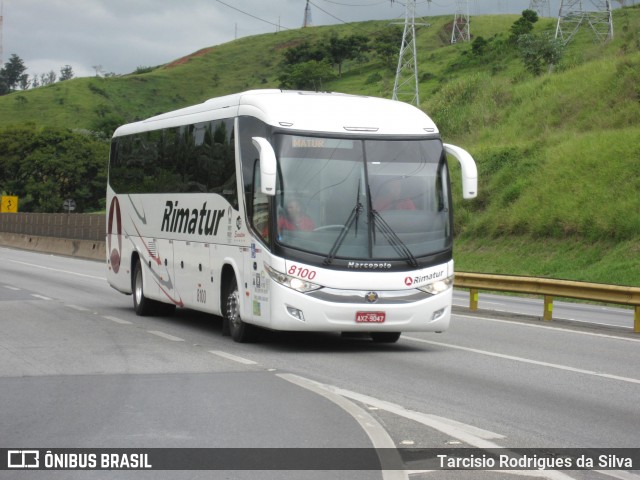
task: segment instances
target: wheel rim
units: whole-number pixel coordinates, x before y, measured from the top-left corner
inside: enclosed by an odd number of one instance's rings
[[[142,300],[143,296],[142,276],[141,269],[137,269],[135,279],[135,293],[134,291],[135,296],[136,304],[140,304]]]
[[[240,317],[238,305],[239,301],[239,294],[237,290],[235,290],[229,294],[228,300],[227,311],[227,315],[231,328],[236,329],[240,327],[242,323]]]

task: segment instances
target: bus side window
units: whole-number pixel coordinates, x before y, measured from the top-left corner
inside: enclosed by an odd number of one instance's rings
[[[251,223],[256,231],[264,240],[268,245],[269,239],[269,227],[270,223],[269,210],[269,197],[261,192],[260,173],[260,163],[257,159],[254,164],[253,181],[252,203],[251,214]]]

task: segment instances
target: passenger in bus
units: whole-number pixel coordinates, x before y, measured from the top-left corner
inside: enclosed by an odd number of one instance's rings
[[[310,231],[314,230],[316,226],[314,221],[303,212],[302,205],[298,199],[291,199],[286,202],[284,211],[279,215],[278,222],[278,231],[288,230],[293,231],[297,230],[302,231]]]
[[[378,211],[393,210],[417,210],[416,206],[412,199],[406,196],[403,191],[402,183],[398,178],[390,181],[386,184],[385,193],[375,198],[373,204],[374,209]]]

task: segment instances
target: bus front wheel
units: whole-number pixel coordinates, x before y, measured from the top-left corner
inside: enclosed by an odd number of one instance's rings
[[[252,340],[254,332],[254,327],[242,321],[239,308],[240,296],[236,280],[234,276],[229,286],[226,300],[226,304],[224,312],[225,317],[224,319],[230,335],[234,341],[241,343],[245,343]]]

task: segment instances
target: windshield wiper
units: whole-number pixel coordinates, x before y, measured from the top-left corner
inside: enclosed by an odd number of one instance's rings
[[[369,214],[372,218],[372,226],[374,233],[376,228],[376,220],[383,235],[398,254],[400,257],[404,258],[411,267],[416,268],[420,265],[417,260],[410,250],[383,218],[378,211],[371,209]]]
[[[353,223],[357,221],[361,212],[363,208],[363,204],[358,201],[352,210],[349,217],[343,227],[339,235],[336,239],[329,253],[323,262],[323,265],[330,265],[335,258],[337,252],[342,244],[350,229]],[[356,234],[357,232],[357,223],[356,225]]]

